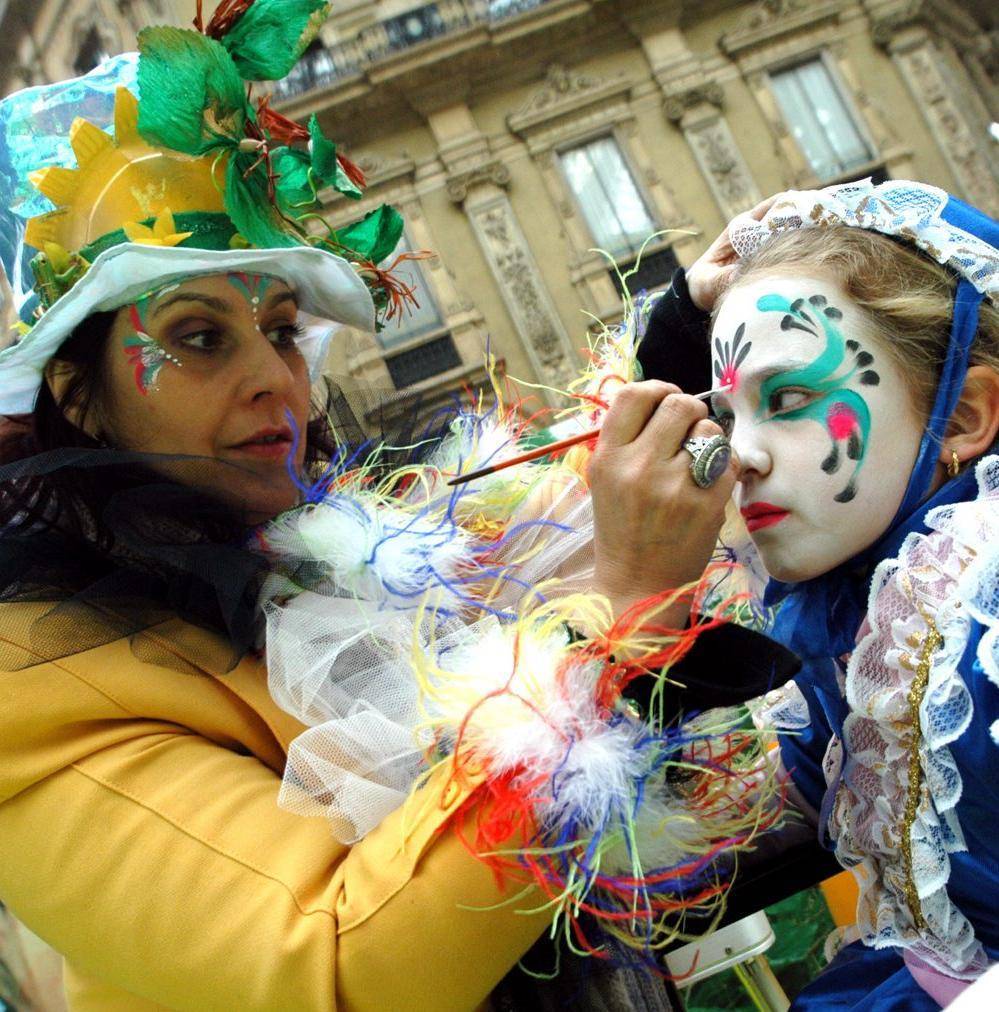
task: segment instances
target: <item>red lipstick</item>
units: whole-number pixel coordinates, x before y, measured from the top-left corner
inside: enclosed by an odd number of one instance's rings
[[[772,526],[780,522],[789,515],[789,511],[769,503],[763,502],[756,502],[743,507],[740,511],[745,521],[747,530],[751,533],[766,527]]]

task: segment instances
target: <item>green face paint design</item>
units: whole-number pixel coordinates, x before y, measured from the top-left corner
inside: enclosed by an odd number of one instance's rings
[[[767,379],[761,384],[759,406],[756,416],[758,421],[813,421],[825,427],[831,440],[831,450],[820,466],[828,474],[835,474],[843,463],[841,447],[845,447],[845,456],[856,463],[847,484],[834,498],[842,504],[851,501],[857,493],[857,478],[864,462],[871,428],[870,410],[860,392],[847,388],[852,382],[872,386],[881,382],[878,373],[870,368],[874,357],[853,340],[844,340],[838,326],[843,314],[820,295],[790,301],[784,296],[773,294],[761,297],[757,302],[759,312],[778,312],[782,314],[780,326],[783,331],[798,329],[826,341],[825,347],[821,354],[807,366],[782,372]],[[772,407],[780,393],[790,388],[800,388],[812,395],[802,407],[774,411]]]
[[[133,367],[136,386],[142,395],[146,395],[151,390],[158,390],[157,378],[164,364],[168,361],[179,367],[183,366],[180,360],[166,351],[166,349],[147,333],[145,318],[150,302],[156,296],[145,296],[129,307],[129,317],[133,333],[126,336],[123,342],[123,349],[129,363]]]
[[[162,287],[146,293],[129,306],[129,317],[133,332],[124,338],[123,349],[130,363],[133,367],[136,386],[143,395],[158,388],[156,382],[160,371],[167,361],[181,368],[182,362],[169,352],[146,331],[146,322],[150,306],[155,301],[176,290],[185,282],[197,279],[201,274],[182,277]],[[251,306],[255,323],[259,324],[258,317],[259,307],[275,278],[265,275],[255,275],[242,272],[233,272],[226,275],[227,280],[236,288]]]
[[[227,279],[244,297],[251,306],[255,323],[258,323],[258,314],[260,305],[266,295],[268,289],[275,279],[266,275],[255,275],[242,272],[232,272],[226,275]]]

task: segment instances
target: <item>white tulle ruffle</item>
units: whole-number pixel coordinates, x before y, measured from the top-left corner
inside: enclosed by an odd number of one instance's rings
[[[530,494],[522,506],[530,521],[507,523],[508,535],[484,557],[479,542],[453,522],[423,518],[416,523],[371,504],[355,491],[285,519],[284,526],[267,534],[275,554],[318,561],[323,576],[291,594],[272,595],[264,602],[269,690],[277,703],[309,728],[291,744],[279,803],[301,814],[327,816],[342,843],[356,843],[405,800],[422,770],[433,736],[421,729],[426,722],[425,693],[417,683],[413,657],[431,657],[443,664],[493,635],[497,616],[515,617],[523,602],[544,593],[545,584],[557,576],[560,594],[586,589],[592,569],[592,508],[581,482],[566,475],[565,482],[550,483],[542,501]],[[487,582],[491,590],[485,607],[472,599]],[[336,546],[336,557],[328,557],[331,549],[316,550],[315,544]],[[475,486],[476,510],[487,509]]]

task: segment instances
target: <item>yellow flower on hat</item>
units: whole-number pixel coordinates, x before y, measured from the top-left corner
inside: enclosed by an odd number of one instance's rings
[[[156,219],[152,227],[136,222],[128,222],[123,224],[123,229],[130,242],[146,245],[171,247],[176,246],[190,236],[192,232],[176,232],[174,219],[170,210],[166,207]]]

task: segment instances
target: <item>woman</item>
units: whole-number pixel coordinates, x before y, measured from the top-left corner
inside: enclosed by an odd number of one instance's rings
[[[650,375],[675,375],[670,336],[684,333],[692,382],[709,374],[704,310],[713,310],[710,371],[728,387],[714,398],[714,409],[739,459],[738,505],[770,581],[764,601],[777,610],[772,634],[804,658],[804,670],[771,709],[787,722],[780,755],[793,780],[797,802],[844,865],[861,867],[860,942],[848,946],[794,1004],[800,1009],[932,1009],[945,1004],[999,956],[995,819],[999,702],[996,661],[996,441],[999,430],[999,315],[996,311],[999,229],[993,221],[929,186],[891,181],[784,195],[731,224],[698,266],[656,309],[640,355]]]
[[[15,202],[27,222],[39,308],[28,298],[0,360],[0,412],[6,415],[0,554],[3,694],[0,777],[0,898],[64,956],[71,1008],[470,1008],[482,1001],[553,918],[536,887],[568,889],[557,908],[572,918],[586,905],[613,927],[629,902],[642,946],[660,937],[662,912],[714,903],[722,860],[777,814],[714,745],[736,752],[727,723],[675,741],[626,709],[621,688],[644,669],[611,660],[608,610],[568,594],[543,600],[535,585],[567,564],[563,516],[537,520],[530,484],[474,485],[467,495],[421,499],[398,472],[380,486],[371,467],[352,470],[308,399],[326,344],[299,324],[297,312],[368,328],[406,289],[376,266],[394,246],[402,223],[388,208],[328,237],[304,229],[325,184],[356,196],[361,181],[313,122],[308,132],[249,102],[246,79],[280,79],[314,32],[320,3],[281,6],[283,24],[299,43],[272,40],[274,4],[259,0],[237,19],[214,17],[202,32],[152,28],[140,34],[140,62],[117,61],[80,81],[8,99],[8,137],[33,143],[3,151],[16,176]],[[284,713],[269,695],[259,604],[272,625],[296,603],[319,599],[339,615],[318,630],[346,658],[368,648],[382,658],[398,623],[439,638],[415,652],[436,702],[420,762],[405,769],[421,788],[374,809],[285,761],[309,722]],[[663,383],[626,392],[606,417],[615,459],[656,468],[661,512],[674,518],[658,568],[629,583],[613,567],[626,518],[597,523],[595,584],[625,613],[637,599],[696,578],[707,559],[733,475],[698,488],[691,483],[686,437],[718,435],[703,404]],[[528,709],[553,735],[552,776],[532,781],[522,757],[499,772],[483,765],[496,728],[444,669],[460,647],[500,656],[510,643],[509,616],[540,601],[542,610],[514,635],[545,641],[531,680],[545,684]],[[642,869],[618,823],[639,826],[634,807],[570,770],[593,742],[617,748],[606,767],[627,799],[655,795],[645,829],[660,837],[653,862]],[[83,99],[90,115],[113,93],[115,136],[77,119],[69,131],[74,156],[31,176],[57,208],[45,211],[25,185],[30,158],[66,149],[57,124]],[[283,773],[286,792],[365,817],[364,831],[303,818],[277,807]],[[440,454],[458,454],[466,467],[488,455],[482,420],[466,418]],[[286,666],[301,680],[289,691],[303,711],[333,703],[323,684],[298,692],[309,669],[302,654]],[[382,569],[371,544],[346,536],[309,542],[317,517],[396,551]],[[470,835],[481,854],[492,840],[527,853],[494,869],[469,852]],[[640,655],[676,651],[676,636],[647,633]],[[669,1008],[667,991],[641,983],[643,1006]],[[307,638],[280,636],[283,662]],[[574,945],[601,946],[592,933],[575,925]],[[44,107],[57,134],[43,138],[36,112]],[[669,596],[669,621],[680,624],[687,607]],[[728,781],[748,798],[733,812]],[[577,478],[573,508],[589,509]],[[693,741],[708,758],[680,754]],[[359,741],[350,766],[364,771]],[[302,539],[326,554],[306,557]]]

